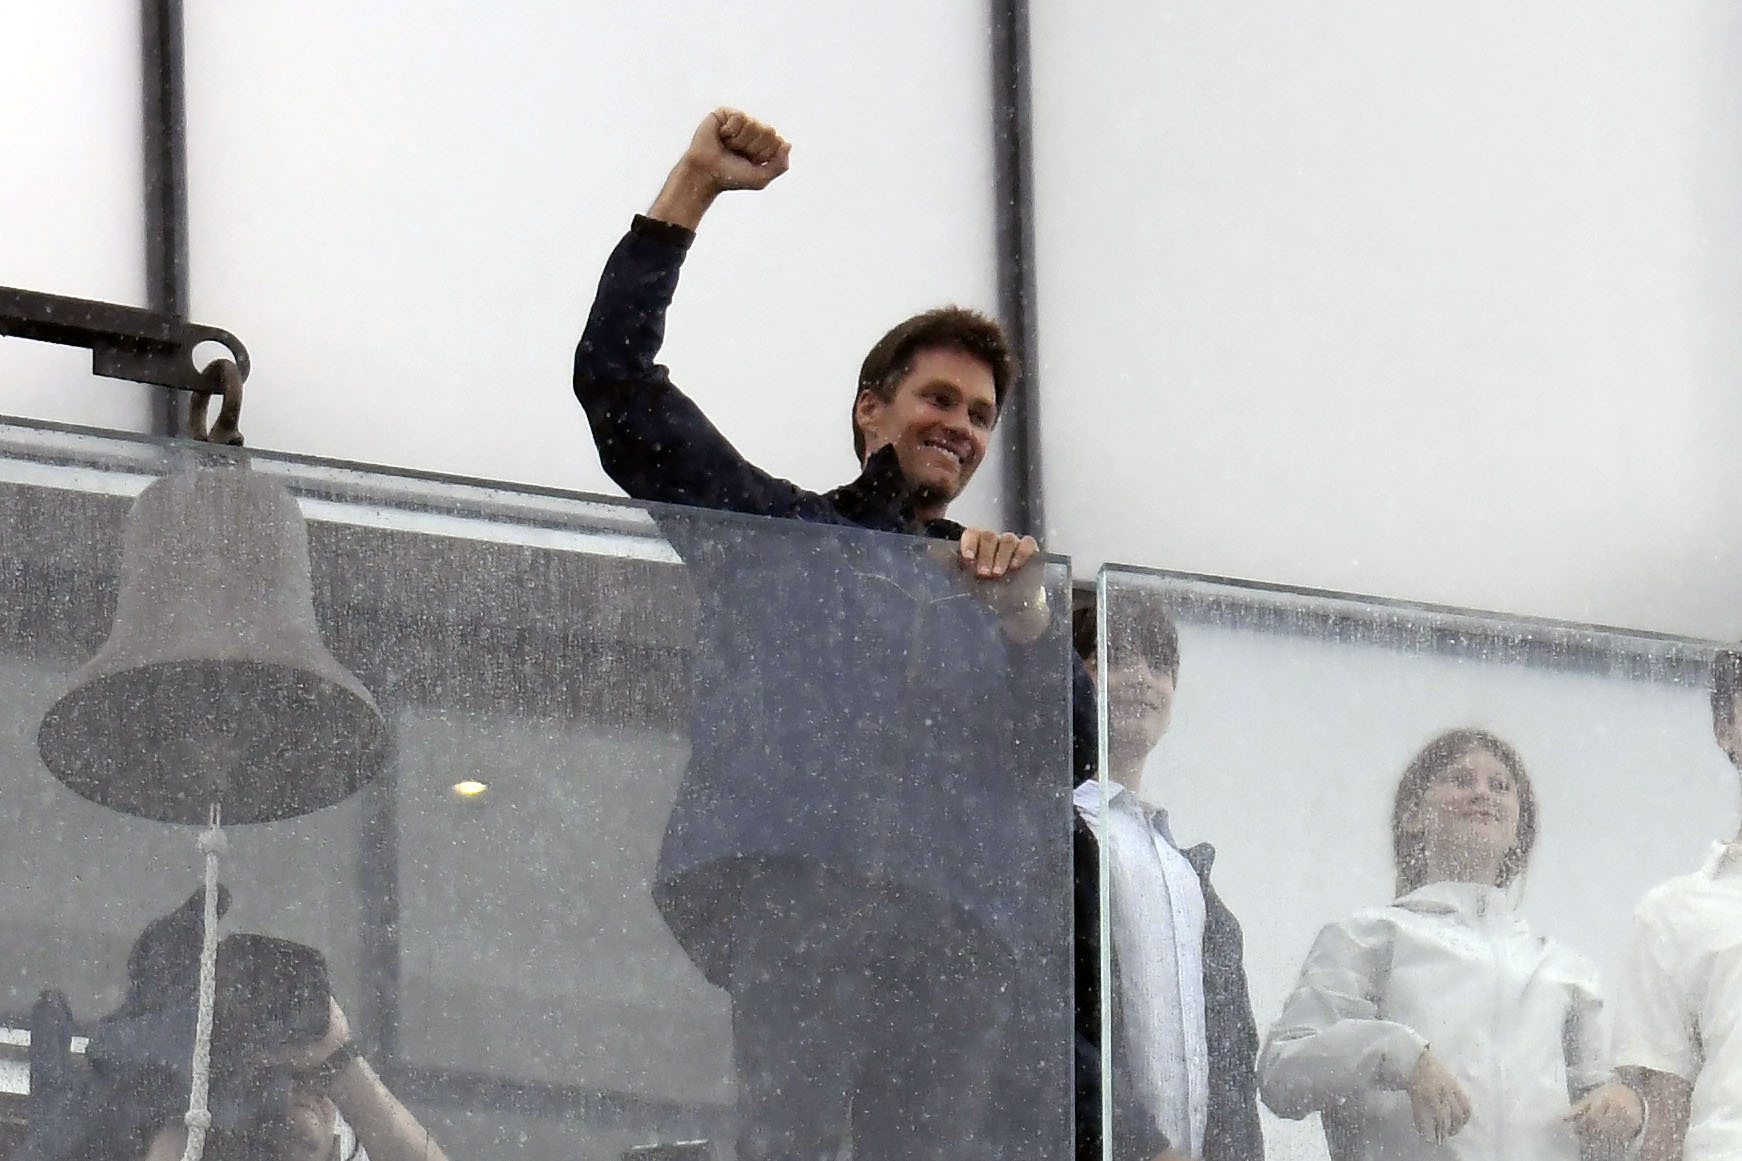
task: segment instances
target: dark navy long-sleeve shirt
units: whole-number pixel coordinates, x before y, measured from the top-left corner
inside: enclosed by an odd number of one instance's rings
[[[638,215],[608,261],[575,357],[574,390],[589,418],[601,462],[608,475],[633,498],[817,523],[838,524],[951,539],[960,538],[963,526],[944,519],[920,521],[913,515],[910,492],[891,452],[874,457],[858,480],[824,494],[811,492],[753,466],[672,382],[667,369],[655,361],[664,337],[665,319],[693,233],[687,229]]]

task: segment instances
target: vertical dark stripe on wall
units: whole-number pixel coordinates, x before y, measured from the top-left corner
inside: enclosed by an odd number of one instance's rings
[[[185,318],[189,310],[187,181],[182,0],[142,0],[143,152],[145,254],[147,277],[147,303],[149,309]],[[179,434],[184,428],[185,392],[153,388],[152,427],[159,434]]]
[[[401,968],[397,754],[380,775],[361,790],[363,810],[358,883],[362,902],[361,979],[365,1007],[360,1032],[365,1043],[372,1045],[380,1064],[396,1063],[400,1050],[401,1002]]]
[[[1022,386],[1007,405],[1000,424],[1007,432],[1008,464],[1005,490],[1010,509],[1008,528],[1045,538],[1041,461],[1038,338],[1034,254],[1029,29],[1029,7],[1026,0],[991,0],[996,236],[999,308],[1025,369]]]

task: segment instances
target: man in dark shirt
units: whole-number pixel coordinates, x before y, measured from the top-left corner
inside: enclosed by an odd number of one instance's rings
[[[854,447],[867,471],[854,483],[820,496],[775,478],[746,462],[653,361],[663,340],[664,319],[684,256],[708,207],[726,189],[762,189],[787,169],[789,146],[772,128],[734,110],[720,109],[706,117],[647,214],[638,216],[608,263],[576,356],[575,389],[592,426],[603,466],[617,483],[635,498],[956,539],[963,564],[981,578],[996,580],[1020,569],[1038,548],[1032,537],[964,528],[945,519],[945,510],[967,485],[986,454],[990,432],[1019,371],[997,323],[972,311],[952,307],[926,312],[895,327],[866,355],[852,410]],[[886,447],[894,459],[885,469],[871,461]],[[1031,614],[1017,627],[1044,628],[1044,620]],[[1005,610],[1020,613],[1024,602],[1006,601]],[[1021,596],[1034,597],[1032,583]]]
[[[1063,634],[1054,631],[1033,538],[960,527],[945,512],[978,468],[1016,369],[997,324],[971,311],[945,307],[899,323],[866,356],[851,407],[860,477],[824,495],[807,491],[748,464],[654,361],[682,261],[705,210],[724,189],[761,189],[787,169],[788,146],[770,127],[725,108],[706,117],[647,215],[638,217],[609,260],[576,355],[575,384],[607,473],[636,499],[787,519],[770,525],[661,509],[655,515],[689,568],[699,597],[691,759],[669,821],[652,890],[667,924],[708,979],[732,993],[742,1161],[831,1157],[849,1128],[860,1161],[1038,1156],[1048,1129],[1032,1113],[1050,1100],[1053,1126],[1067,1118],[1069,1079],[1060,1058],[1051,1090],[1044,1042],[1069,1030],[1034,1025],[1032,1014],[1067,994],[1066,900],[1041,871],[1062,864],[1068,803]],[[932,553],[889,532],[942,540]]]

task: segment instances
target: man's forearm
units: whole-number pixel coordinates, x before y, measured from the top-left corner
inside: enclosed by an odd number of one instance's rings
[[[356,1135],[359,1142],[372,1161],[448,1161],[447,1155],[415,1116],[395,1097],[365,1060],[356,1056],[341,1069],[328,1087],[328,1094]]]
[[[721,191],[718,185],[707,173],[691,163],[687,156],[674,166],[660,192],[647,212],[647,217],[694,231]]]

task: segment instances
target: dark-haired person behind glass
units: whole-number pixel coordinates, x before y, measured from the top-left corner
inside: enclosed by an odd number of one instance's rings
[[[1482,730],[1456,729],[1434,737],[1410,762],[1396,791],[1391,821],[1397,898],[1323,929],[1265,1046],[1259,1070],[1263,1100],[1277,1114],[1295,1119],[1319,1111],[1330,1152],[1335,1161],[1409,1161],[1432,1158],[1465,1161],[1549,1161],[1614,1155],[1639,1133],[1642,1102],[1609,1073],[1597,973],[1579,954],[1531,931],[1507,892],[1526,868],[1537,833],[1537,802],[1521,759],[1509,744]]]
[[[1742,1156],[1742,973],[1742,835],[1727,842],[1713,842],[1701,869],[1661,884],[1646,895],[1636,909],[1628,939],[1627,963],[1617,997],[1616,1061],[1624,1077],[1644,1094],[1651,1112],[1638,1155],[1644,1161],[1714,1161]],[[1734,766],[1742,772],[1742,654],[1726,649],[1714,658],[1710,685],[1714,738]]]
[[[1215,851],[1207,842],[1179,850],[1169,828],[1167,813],[1140,797],[1145,764],[1169,725],[1179,666],[1178,631],[1157,600],[1127,593],[1109,613],[1108,673],[1097,672],[1095,609],[1078,609],[1073,619],[1073,643],[1109,703],[1109,795],[1106,801],[1096,780],[1084,781],[1075,792],[1077,1092],[1077,1157],[1083,1161],[1100,1161],[1102,1153],[1102,1086],[1112,1086],[1112,1154],[1116,1161],[1169,1161],[1190,1156],[1213,1161],[1262,1161],[1264,1153],[1254,1077],[1257,1037],[1244,970],[1242,929],[1209,883]],[[1099,859],[1109,856],[1112,949],[1111,1060],[1103,1053],[1101,1039]]]
[[[239,1158],[220,1146],[206,1151],[213,1161],[448,1161],[441,1146],[352,1047],[348,1020],[336,1002],[329,1000],[329,1030],[314,1044],[280,1049],[275,1059],[292,1071],[293,1078],[284,1097],[282,1123],[275,1149],[265,1153],[243,1149]],[[185,1126],[174,1119],[157,1128],[143,1161],[177,1161],[184,1156],[188,1135]]]
[[[205,1161],[449,1161],[441,1145],[389,1089],[353,1045],[349,1021],[331,993],[325,957],[312,947],[256,933],[231,933],[218,942],[209,1067]],[[186,1154],[205,890],[201,888],[180,906],[148,924],[136,939],[127,959],[128,989],[119,1008],[95,1022],[82,1060],[70,1052],[74,1021],[65,995],[46,992],[32,1012],[30,1135],[14,1156],[20,1161],[87,1161],[140,1158],[144,1161],[174,1161]],[[218,914],[229,907],[229,891],[219,887]]]

